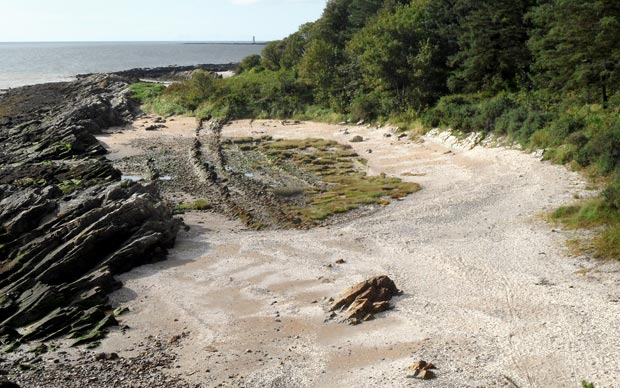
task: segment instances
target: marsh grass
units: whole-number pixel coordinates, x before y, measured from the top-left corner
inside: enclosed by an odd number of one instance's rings
[[[283,140],[274,140],[270,138],[240,138],[230,140],[243,151],[257,153],[265,157],[266,163],[277,166],[283,171],[300,171],[299,176],[310,175],[314,177],[305,187],[287,187],[274,189],[274,194],[281,197],[305,195],[305,202],[304,206],[292,205],[286,207],[285,212],[301,220],[303,226],[313,226],[335,215],[342,214],[369,205],[387,206],[391,200],[400,199],[421,189],[418,184],[405,182],[397,178],[382,176],[366,176],[366,163],[350,146],[323,139]]]

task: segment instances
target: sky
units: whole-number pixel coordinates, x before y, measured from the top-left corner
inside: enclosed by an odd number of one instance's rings
[[[283,38],[294,32],[303,24],[319,18],[327,0],[132,0],[0,0],[0,42],[95,41],[251,41],[254,35],[257,41],[269,41]]]

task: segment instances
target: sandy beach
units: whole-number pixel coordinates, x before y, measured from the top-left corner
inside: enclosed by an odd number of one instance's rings
[[[126,355],[135,354],[150,334],[163,341],[183,334],[177,349],[177,365],[168,372],[205,387],[558,387],[579,386],[582,380],[595,381],[598,387],[612,387],[620,373],[620,341],[615,334],[620,323],[619,263],[605,263],[572,256],[565,244],[573,235],[543,221],[542,214],[579,196],[591,195],[580,175],[513,149],[463,146],[446,134],[427,135],[418,142],[386,135],[389,129],[309,123],[287,126],[275,121],[237,121],[223,128],[224,137],[270,135],[276,138],[320,137],[352,145],[368,162],[368,174],[382,173],[422,184],[422,190],[369,215],[334,225],[307,230],[249,230],[239,222],[210,212],[190,212],[183,216],[191,230],[182,232],[167,261],[138,268],[120,277],[125,286],[112,296],[114,306],[127,306],[131,311],[121,319],[131,330],[112,332],[100,349]],[[404,293],[393,300],[394,309],[356,327],[327,320],[326,299],[371,276],[388,274]],[[162,131],[144,131],[151,117],[100,137],[113,159],[141,152],[131,145],[136,138],[156,138],[165,141],[193,136],[195,118],[175,117]],[[435,380],[415,380],[406,368],[422,358],[437,365]],[[348,143],[355,134],[365,138],[362,143]]]

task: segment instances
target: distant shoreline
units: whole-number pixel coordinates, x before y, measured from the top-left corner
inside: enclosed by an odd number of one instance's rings
[[[0,89],[5,89],[51,82],[65,82],[73,80],[77,74],[121,72],[138,68],[153,68],[171,65],[190,66],[207,63],[212,64],[225,64],[240,61],[249,55],[260,54],[265,45],[259,42],[255,44],[248,42],[187,42],[144,42],[115,43],[111,42],[91,43],[42,43],[12,44],[0,43]]]
[[[60,83],[72,82],[97,74],[110,74],[131,79],[133,82],[137,82],[144,78],[151,77],[155,79],[160,78],[164,78],[174,80],[181,73],[196,70],[202,70],[214,72],[224,72],[234,70],[239,62],[231,62],[233,63],[215,64],[201,64],[185,66],[174,65],[150,68],[135,68],[114,72],[94,73],[78,74],[73,76],[71,80],[44,82],[19,86],[11,88],[0,88],[0,96],[9,92],[9,90],[40,85]]]

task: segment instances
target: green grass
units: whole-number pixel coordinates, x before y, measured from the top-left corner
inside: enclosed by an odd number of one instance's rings
[[[131,97],[139,100],[142,104],[147,103],[151,101],[157,97],[161,95],[166,88],[164,85],[155,83],[136,83],[129,86],[132,93]]]
[[[576,243],[573,239],[570,243],[572,251],[581,253],[585,251],[591,250],[594,256],[598,258],[605,259],[620,260],[620,210],[610,205],[602,198],[595,198],[572,205],[561,207],[550,214],[549,220],[562,223],[567,229],[599,228],[595,232],[594,237],[590,239],[580,240]]]
[[[588,228],[611,224],[620,223],[620,212],[615,208],[608,205],[604,199],[600,198],[595,198],[572,205],[560,207],[552,213],[549,217],[551,221],[557,221],[562,223],[567,227],[572,229],[583,228]]]

